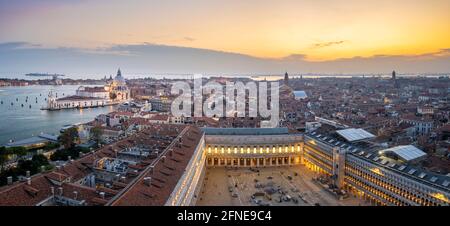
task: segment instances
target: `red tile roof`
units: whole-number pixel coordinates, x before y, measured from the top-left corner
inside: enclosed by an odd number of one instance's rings
[[[179,141],[174,141],[174,137],[178,135],[187,126],[177,125],[152,125],[146,129],[127,138],[119,141],[113,144],[107,145],[98,150],[93,153],[88,153],[76,160],[67,163],[66,165],[47,173],[34,175],[30,179],[30,185],[25,182],[17,182],[11,185],[5,186],[0,188],[0,205],[13,206],[23,206],[36,205],[52,196],[51,188],[53,187],[55,194],[59,192],[59,184],[63,189],[64,196],[71,198],[75,197],[74,191],[77,191],[77,200],[85,200],[87,205],[103,205],[135,178],[148,165],[155,161],[151,157],[137,164],[134,168],[138,169],[137,175],[128,175],[126,182],[112,182],[113,189],[101,187],[97,189],[77,184],[75,183],[92,173],[92,167],[96,159],[104,157],[116,157],[115,152],[122,150],[127,147],[132,147],[136,145],[149,145],[155,149],[165,150],[168,145]],[[191,126],[188,130],[191,135],[200,134],[200,130]],[[189,139],[183,139],[183,144],[194,142]],[[99,196],[99,192],[105,192],[105,198]],[[191,149],[184,149],[188,151]]]
[[[165,204],[169,198],[182,175],[185,171],[188,164],[203,134],[197,127],[192,127],[190,126],[179,136],[181,139],[173,143],[169,148],[165,154],[165,158],[159,160],[147,167],[143,174],[134,181],[129,188],[125,190],[125,191],[109,203],[112,205],[125,206],[134,205],[138,206],[149,205],[154,205],[161,206]],[[144,178],[151,177],[151,184],[149,185],[145,184]]]

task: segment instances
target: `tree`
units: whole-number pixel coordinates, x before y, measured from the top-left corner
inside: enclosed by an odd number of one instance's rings
[[[35,168],[38,168],[44,165],[45,167],[45,165],[49,165],[48,159],[43,155],[41,154],[37,154],[39,155],[34,155],[31,160]]]
[[[44,150],[48,151],[51,150],[56,149],[60,147],[60,144],[59,143],[55,143],[51,142],[52,143],[48,143],[44,148]]]
[[[69,156],[73,159],[77,159],[79,156],[80,152],[85,153],[89,152],[90,150],[87,148],[78,147],[74,146],[74,147],[67,149],[62,149],[58,150],[51,155],[50,159],[53,161],[61,160],[63,161],[67,161]]]
[[[18,156],[18,157],[22,157],[28,154],[28,150],[24,147],[10,147],[12,148],[7,148],[9,153],[12,154],[14,154]]]
[[[26,148],[22,147],[15,147],[7,148],[3,146],[1,147],[0,148],[0,171],[2,171],[5,163],[9,160],[11,154],[12,155],[16,155],[20,157],[27,155],[28,152]]]
[[[101,140],[101,138],[103,133],[103,129],[101,127],[97,126],[93,127],[90,130],[91,139],[96,142],[97,147],[98,146]]]
[[[65,132],[58,137],[58,141],[63,145],[65,149],[70,149],[74,147],[75,145],[75,143],[79,137],[77,129],[74,127],[72,127],[68,129],[64,131]]]

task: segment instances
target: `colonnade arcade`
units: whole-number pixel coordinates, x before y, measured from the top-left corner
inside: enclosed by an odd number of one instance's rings
[[[301,143],[296,144],[270,145],[246,145],[238,146],[216,145],[206,145],[206,162],[207,166],[220,166],[243,167],[255,167],[278,166],[300,164]]]

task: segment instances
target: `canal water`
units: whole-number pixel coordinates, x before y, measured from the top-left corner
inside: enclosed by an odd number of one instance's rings
[[[107,113],[112,111],[116,108],[113,106],[87,109],[69,109],[57,111],[50,111],[40,110],[41,107],[46,105],[46,99],[50,90],[57,94],[58,98],[70,95],[74,95],[78,85],[65,85],[61,86],[34,86],[12,87],[0,87],[0,145],[3,145],[11,140],[18,140],[38,135],[41,133],[58,134],[61,127],[70,124],[87,122],[93,120],[97,115]]]

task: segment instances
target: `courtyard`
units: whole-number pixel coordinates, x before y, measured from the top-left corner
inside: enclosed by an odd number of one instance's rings
[[[354,206],[369,204],[351,195],[341,200],[334,194],[328,190],[317,181],[312,179],[319,176],[302,165],[295,165],[293,166],[272,167],[260,168],[237,168],[213,167],[207,168],[203,187],[196,205],[205,206],[212,206],[216,205],[223,206],[336,206],[349,205]]]

